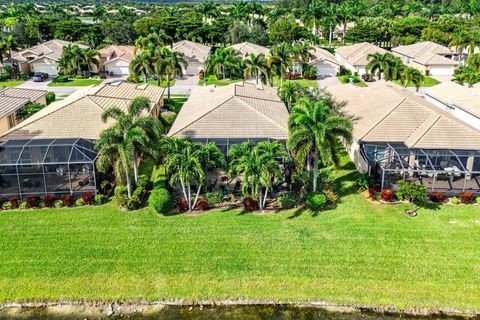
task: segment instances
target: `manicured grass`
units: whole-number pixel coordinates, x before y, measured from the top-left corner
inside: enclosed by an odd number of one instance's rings
[[[228,85],[234,83],[241,82],[245,79],[239,78],[241,79],[231,79],[221,80],[217,79],[215,75],[210,75],[207,79],[207,85],[214,85],[223,86]],[[203,85],[205,84],[205,80],[202,78],[203,79],[199,79],[199,85]]]
[[[47,209],[23,211],[1,211],[0,216],[0,301],[57,300],[137,300],[246,298],[250,299],[291,301],[322,300],[337,303],[378,305],[445,307],[480,310],[480,258],[478,247],[480,240],[479,207],[445,205],[420,209],[418,218],[409,218],[403,212],[407,205],[372,205],[350,187],[354,172],[343,169],[343,197],[337,208],[314,215],[300,211],[259,214],[244,213],[238,210],[213,211],[197,215],[162,216],[147,208],[136,212],[124,212],[109,204],[103,206],[68,209]]]
[[[434,78],[427,76],[426,75],[424,82],[421,87],[431,87],[437,85],[441,83],[440,81]],[[399,85],[403,86],[400,80],[398,80],[394,82],[397,83]],[[414,87],[416,86],[412,83],[411,83],[407,86],[410,87]]]
[[[158,86],[158,81],[156,80],[148,80],[147,82],[150,84],[157,86]],[[162,80],[161,87],[166,88],[167,86],[167,82],[164,78],[164,80]],[[175,84],[175,80],[173,79],[171,80],[170,81],[170,87],[171,87]]]
[[[14,87],[22,84],[26,81],[20,80],[9,80],[7,81],[0,81],[0,87]]]
[[[171,97],[170,101],[165,100],[165,108],[178,114],[178,113],[181,109],[183,105],[188,99],[187,97]]]
[[[368,85],[358,76],[349,76],[343,75],[345,76],[337,76],[337,77],[341,83],[346,84],[350,83],[357,86],[362,87],[368,87]]]
[[[297,83],[303,86],[304,87],[318,87],[318,81],[316,80],[298,79],[296,80],[285,80],[284,83],[287,82],[292,82]],[[274,85],[275,87],[279,87],[281,86],[281,82],[279,77],[275,77],[274,80]]]
[[[101,79],[74,79],[67,82],[53,82],[53,81],[48,84],[49,87],[71,86],[87,86],[99,84],[104,81]]]

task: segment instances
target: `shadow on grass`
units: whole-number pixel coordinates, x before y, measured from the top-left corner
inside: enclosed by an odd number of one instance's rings
[[[302,208],[296,208],[292,215],[288,216],[287,219],[294,219],[300,216],[305,210]]]

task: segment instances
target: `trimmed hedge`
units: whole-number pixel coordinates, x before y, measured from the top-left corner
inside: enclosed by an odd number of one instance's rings
[[[328,200],[325,194],[321,193],[313,193],[308,195],[307,194],[306,203],[306,207],[310,210],[315,212],[323,209],[327,206]]]
[[[167,189],[163,188],[158,188],[160,189],[155,189],[151,191],[148,201],[149,206],[150,206],[155,209],[158,213],[169,213],[173,208],[173,204],[171,196]]]

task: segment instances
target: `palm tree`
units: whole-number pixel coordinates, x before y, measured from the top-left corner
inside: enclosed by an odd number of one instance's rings
[[[149,110],[150,104],[149,98],[141,97],[136,97],[131,102],[126,113],[117,107],[111,107],[105,110],[100,117],[105,124],[110,118],[116,121],[112,126],[101,133],[99,139],[96,143],[95,147],[100,150],[98,158],[99,168],[105,172],[110,166],[118,167],[117,173],[122,172],[126,179],[128,196],[131,197],[132,188],[130,175],[132,167],[134,172],[135,183],[138,183],[138,167],[139,155],[144,154],[148,154],[157,157],[155,145],[163,132],[163,128],[158,120],[150,116],[142,116],[143,110]]]
[[[298,95],[298,84],[295,83],[291,81],[288,81],[282,85],[279,89],[279,95],[282,100],[286,105],[288,110],[290,111],[291,109],[296,96]]]
[[[82,51],[82,55],[83,54],[81,58],[83,64],[84,63],[87,67],[88,72],[90,75],[92,65],[95,65],[98,71],[100,68],[100,63],[99,54],[98,50],[94,49],[85,49],[83,50]]]
[[[105,6],[101,5],[96,5],[93,10],[93,17],[95,22],[102,21],[104,20],[107,14],[107,10],[106,10]]]
[[[218,16],[219,15],[218,4],[217,4],[211,0],[207,0],[207,1],[201,3],[197,8],[199,12],[203,15],[204,22],[207,22],[208,18],[214,18]]]
[[[310,58],[310,52],[313,48],[309,41],[296,41],[292,47],[292,51],[293,59],[294,60],[299,63],[300,66],[302,67],[309,62]]]
[[[292,67],[293,63],[292,62],[292,56],[293,50],[291,45],[287,43],[283,42],[278,46],[272,48],[270,58],[269,56],[268,62],[269,68],[273,65],[277,65],[279,69],[280,73],[280,78],[281,84],[282,86],[288,69]]]
[[[345,44],[345,37],[347,29],[347,23],[354,20],[356,16],[356,12],[354,11],[355,9],[349,1],[344,1],[339,5],[338,10],[339,17],[343,25],[343,30],[342,43]]]
[[[402,85],[406,88],[410,83],[414,84],[417,92],[423,83],[425,79],[424,75],[418,70],[414,68],[410,67],[406,67],[401,74],[400,77]]]
[[[368,54],[367,58],[369,62],[366,67],[366,71],[373,76],[376,72],[378,79],[381,79],[382,72],[384,74],[387,81],[396,80],[399,76],[404,67],[402,61],[398,58],[389,53],[382,54],[380,53],[375,53],[371,54]]]
[[[221,48],[216,49],[214,53],[208,58],[207,65],[207,72],[210,73],[214,72],[222,75],[222,79],[226,79],[226,69],[230,69],[237,70],[241,64],[241,58],[238,54],[238,51],[232,48],[219,47]]]
[[[140,74],[143,74],[145,84],[146,82],[147,84],[148,74],[152,74],[152,67],[151,52],[149,51],[145,51],[141,53],[135,56],[135,57],[130,63],[129,67],[130,73],[132,77],[135,82],[138,82],[138,78]]]
[[[311,27],[314,34],[318,36],[319,32],[318,31],[320,30],[319,26],[321,23],[324,14],[323,5],[324,4],[319,1],[315,0],[309,2],[302,16],[302,21],[306,26]]]
[[[339,165],[339,158],[337,146],[339,142],[338,139],[340,137],[350,142],[352,138],[352,125],[349,119],[344,116],[332,111],[334,108],[330,104],[330,100],[321,100],[314,104],[303,98],[299,103],[294,106],[289,117],[288,125],[289,127],[289,135],[287,145],[289,150],[293,152],[297,165],[301,167],[307,162],[309,167],[310,156],[313,156],[313,192],[316,192],[319,162],[324,166],[332,164]]]
[[[165,69],[167,77],[167,100],[170,101],[170,84],[172,80],[175,80],[177,75],[183,76],[183,70],[186,70],[188,63],[183,53],[173,51],[165,50]]]
[[[334,3],[330,3],[325,9],[324,14],[324,20],[327,25],[328,25],[329,29],[329,47],[331,47],[332,43],[333,33],[334,29],[338,22],[338,15],[337,6],[339,6]]]
[[[77,45],[73,44],[69,44],[63,48],[59,63],[59,71],[65,75],[78,74],[81,70],[81,62],[84,57],[84,53],[82,49]]]
[[[244,67],[244,77],[246,80],[249,75],[255,77],[257,86],[259,82],[259,77],[260,73],[267,76],[268,62],[263,53],[256,55],[254,53],[250,53],[243,61]]]

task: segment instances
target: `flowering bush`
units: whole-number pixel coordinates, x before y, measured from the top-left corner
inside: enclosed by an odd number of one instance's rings
[[[75,200],[73,195],[71,194],[67,194],[62,197],[62,199],[63,205],[69,207],[73,206]]]
[[[433,192],[429,194],[429,197],[430,201],[438,203],[441,203],[445,201],[445,193],[443,192]]]
[[[28,196],[26,199],[27,207],[30,208],[35,208],[39,206],[40,202],[40,197],[36,195],[31,195],[33,196]]]
[[[81,198],[84,202],[86,204],[92,204],[94,198],[94,194],[91,192],[85,192],[82,196]]]
[[[209,205],[208,201],[204,196],[200,196],[197,200],[197,202],[195,206],[195,209],[199,210],[203,210],[204,211],[209,209]]]
[[[394,198],[394,192],[390,189],[385,189],[381,191],[380,196],[383,201],[388,202],[392,202]]]
[[[54,207],[56,198],[55,195],[47,195],[43,197],[44,206],[50,208]]]
[[[462,192],[459,194],[459,198],[461,202],[461,203],[465,204],[469,204],[473,202],[474,196],[475,195],[471,192]]]
[[[11,197],[8,202],[10,204],[10,208],[13,209],[17,209],[19,205],[19,199],[16,197]]]

